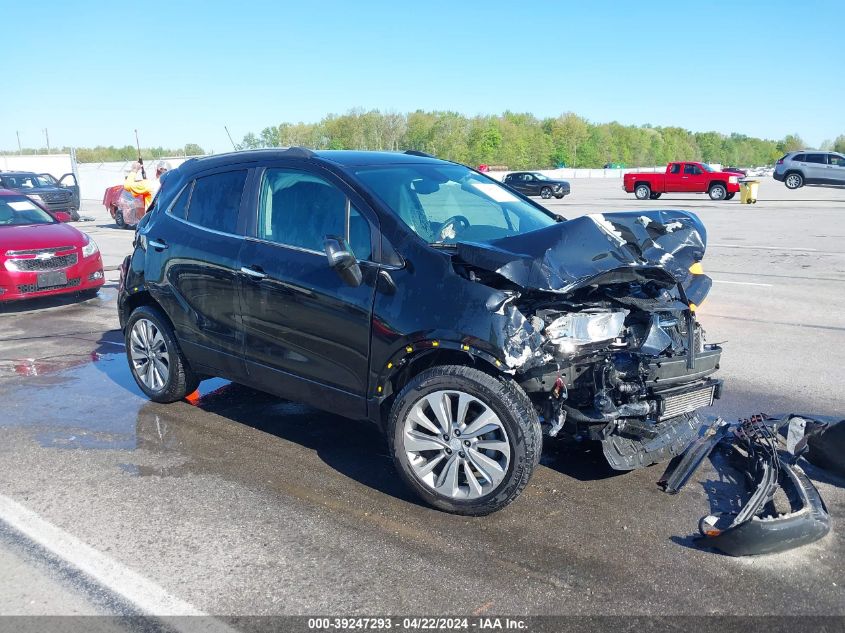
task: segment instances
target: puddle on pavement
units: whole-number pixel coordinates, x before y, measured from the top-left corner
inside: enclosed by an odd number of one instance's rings
[[[149,401],[136,385],[123,353],[93,353],[82,359],[59,359],[55,363],[25,364],[15,379],[0,382],[0,398],[4,403],[4,414],[0,420],[0,428],[27,429],[36,441],[45,448],[144,452],[135,459],[117,465],[124,473],[136,476],[178,476],[199,462],[213,463],[220,459],[231,459],[232,445],[228,434],[255,431],[267,433],[318,450],[336,450],[338,435],[347,436],[346,425],[355,423],[218,378],[203,381],[195,397],[185,402],[163,405]],[[366,425],[367,434],[361,441],[365,458],[377,444],[377,430]],[[236,422],[237,426],[225,425],[226,421]]]

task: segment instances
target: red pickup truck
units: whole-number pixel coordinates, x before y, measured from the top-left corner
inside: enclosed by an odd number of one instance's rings
[[[626,192],[635,194],[636,198],[641,200],[658,198],[664,193],[708,193],[712,200],[730,200],[739,190],[739,174],[730,172],[717,172],[706,164],[695,162],[669,162],[665,174],[653,173],[626,173],[623,178],[623,187]]]

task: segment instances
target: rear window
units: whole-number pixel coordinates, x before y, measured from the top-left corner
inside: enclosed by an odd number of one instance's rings
[[[235,234],[237,226],[238,213],[248,170],[239,170],[214,174],[196,179],[190,199],[190,203],[187,213],[187,220],[205,228],[226,233]]]

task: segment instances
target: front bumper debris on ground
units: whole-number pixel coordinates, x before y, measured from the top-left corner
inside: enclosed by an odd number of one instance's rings
[[[830,531],[830,517],[817,489],[796,463],[808,448],[808,442],[827,427],[821,423],[809,424],[802,418],[790,415],[778,418],[756,415],[731,425],[718,418],[711,419],[685,453],[672,461],[658,484],[668,493],[675,494],[688,482],[692,475],[718,445],[732,461],[740,464],[740,469],[754,485],[753,492],[738,512],[709,514],[699,522],[699,544],[717,549],[732,556],[741,556],[782,552],[819,540]]]

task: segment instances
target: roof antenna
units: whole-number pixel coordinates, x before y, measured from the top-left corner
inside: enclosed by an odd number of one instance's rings
[[[238,147],[234,142],[229,132],[228,127],[224,124],[224,128],[231,143],[235,151],[238,151]]]

